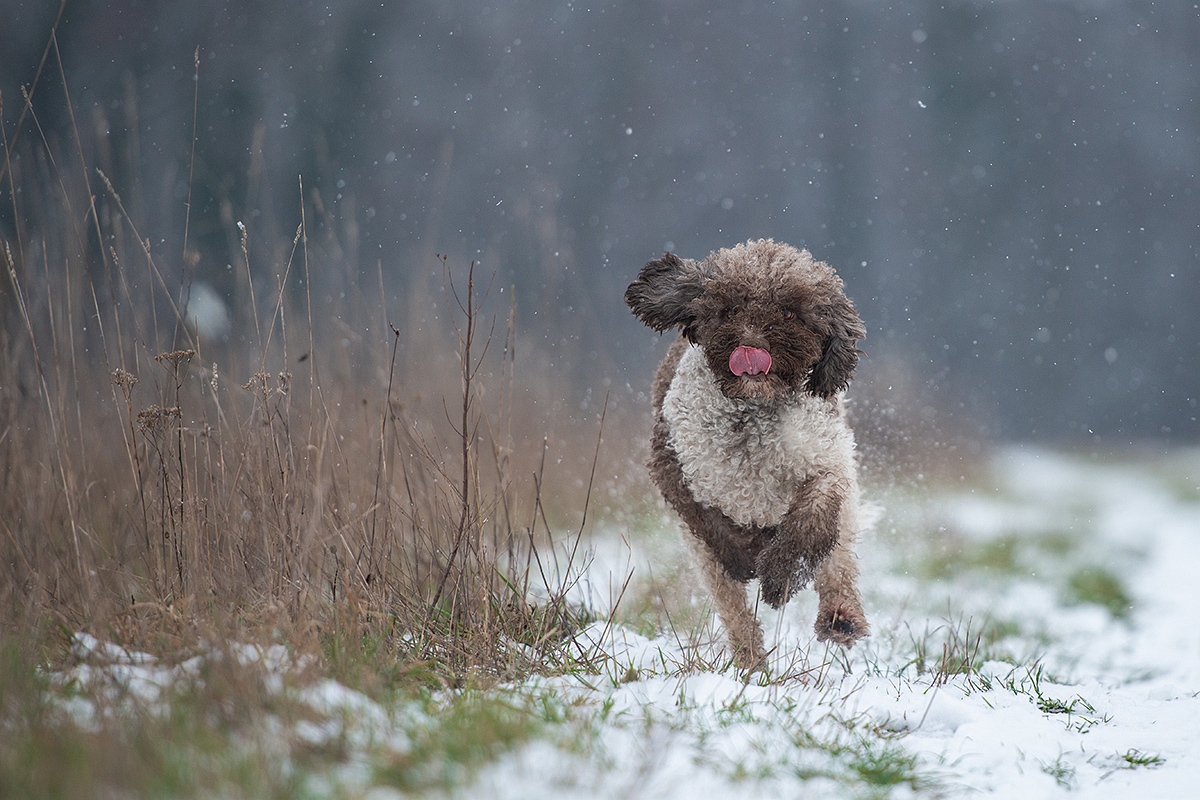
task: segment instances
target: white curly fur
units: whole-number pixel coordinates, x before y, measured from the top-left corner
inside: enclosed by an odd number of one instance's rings
[[[700,348],[694,345],[685,352],[663,401],[662,413],[670,428],[670,444],[677,454],[686,481],[696,500],[719,509],[740,525],[777,526],[789,509],[793,487],[818,474],[829,473],[845,476],[853,483],[856,470],[853,437],[844,419],[841,395],[827,400],[799,391],[791,399],[764,413],[765,406],[752,401],[730,399],[721,392]],[[851,490],[847,505],[853,503],[857,492]],[[855,516],[844,509],[843,516],[849,521]]]

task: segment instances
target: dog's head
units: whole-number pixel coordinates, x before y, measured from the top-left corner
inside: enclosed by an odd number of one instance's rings
[[[809,252],[769,240],[758,240],[714,252],[702,261],[682,259],[670,253],[646,264],[625,293],[625,301],[640,320],[659,332],[675,328],[701,348],[722,392],[730,398],[775,401],[802,390],[827,399],[846,388],[858,361],[857,341],[865,336],[865,329],[844,292],[842,281],[830,267],[813,259]]]

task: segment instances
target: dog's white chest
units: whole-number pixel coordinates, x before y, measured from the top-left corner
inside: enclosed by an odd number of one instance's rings
[[[821,472],[845,469],[853,459],[853,441],[834,404],[802,393],[793,400],[773,407],[728,399],[720,391],[699,347],[692,346],[683,354],[661,410],[670,430],[669,442],[680,461],[686,483],[697,501],[719,509],[739,525],[777,525],[788,511],[797,486],[808,477]]]

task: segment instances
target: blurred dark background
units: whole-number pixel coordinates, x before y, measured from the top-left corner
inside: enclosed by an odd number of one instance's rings
[[[338,2],[142,0],[68,2],[33,94],[36,120],[22,116],[21,86],[32,87],[59,9],[59,0],[4,0],[0,76],[5,132],[14,157],[27,159],[43,137],[62,154],[72,152],[74,134],[60,76],[64,72],[85,157],[109,174],[141,230],[162,252],[160,267],[179,280],[192,139],[196,127],[189,238],[196,278],[227,294],[241,249],[235,222],[247,224],[253,262],[272,275],[300,223],[301,177],[317,224],[335,230],[343,271],[312,277],[314,293],[379,292],[380,274],[390,304],[441,283],[441,253],[516,287],[519,328],[555,369],[584,389],[612,384],[644,389],[665,342],[639,325],[620,302],[623,289],[643,263],[668,249],[693,258],[749,238],[770,237],[806,247],[839,270],[869,329],[860,381],[876,397],[903,390],[908,402],[984,439],[1114,444],[1200,441],[1200,197],[1200,7],[1190,2],[929,1],[713,2],[342,0]],[[13,235],[13,204],[0,202],[0,237]]]

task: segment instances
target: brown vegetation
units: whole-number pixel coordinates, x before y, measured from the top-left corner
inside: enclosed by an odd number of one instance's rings
[[[587,615],[563,599],[583,560],[578,544],[593,484],[586,470],[569,535],[552,528],[544,489],[549,433],[530,436],[530,406],[562,389],[545,376],[515,389],[514,312],[498,326],[478,305],[490,293],[477,284],[473,265],[456,278],[446,257],[428,266],[442,273],[444,297],[410,298],[398,328],[381,283],[377,300],[367,299],[340,258],[339,226],[316,192],[301,193],[295,237],[273,264],[253,264],[246,225],[235,222],[243,256],[231,301],[234,331],[225,341],[207,339],[187,310],[199,254],[184,240],[182,253],[163,252],[146,237],[106,174],[89,163],[79,137],[66,149],[39,135],[29,94],[18,132],[4,131],[3,199],[10,222],[0,243],[0,617],[5,633],[46,645],[63,632],[84,631],[147,651],[170,652],[213,636],[265,636],[303,649],[339,653],[361,649],[428,666],[444,681],[470,674],[518,674],[587,658],[570,636]],[[342,269],[356,291],[315,303],[310,275]],[[588,456],[593,477],[603,412],[584,443],[579,429],[555,437]],[[431,329],[415,310],[432,306],[443,316]],[[310,237],[308,220],[325,213],[321,236]]]

